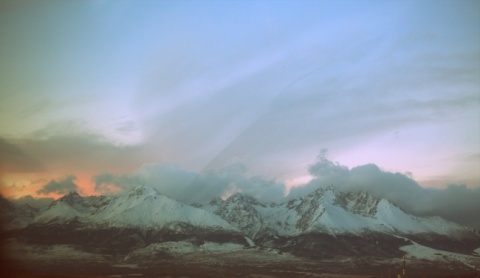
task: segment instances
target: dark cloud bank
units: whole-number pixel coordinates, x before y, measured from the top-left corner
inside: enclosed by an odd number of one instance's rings
[[[176,165],[168,164],[153,164],[144,166],[134,175],[124,175],[100,174],[93,178],[97,191],[106,194],[112,193],[112,186],[121,190],[127,189],[139,184],[151,185],[167,196],[188,203],[205,203],[216,197],[227,196],[235,192],[240,192],[251,195],[262,201],[269,202],[278,202],[305,195],[320,187],[332,185],[343,191],[367,191],[378,197],[385,198],[394,202],[408,212],[422,216],[428,216],[437,215],[449,220],[468,226],[480,229],[480,220],[478,216],[480,209],[480,188],[468,188],[464,185],[449,185],[444,189],[423,188],[407,174],[387,172],[382,170],[375,164],[369,164],[356,167],[350,169],[336,162],[329,160],[323,151],[319,156],[317,162],[309,167],[309,172],[314,178],[308,183],[299,187],[292,188],[288,195],[284,198],[285,184],[273,180],[269,180],[258,176],[250,177],[245,167],[240,164],[234,164],[220,170],[201,173],[190,171]]]

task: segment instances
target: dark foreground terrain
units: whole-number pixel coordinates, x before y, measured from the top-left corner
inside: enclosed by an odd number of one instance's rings
[[[15,240],[11,240],[4,243],[4,259],[2,263],[2,277],[345,277],[395,277],[402,272],[402,258],[366,257],[339,257],[319,259],[305,258],[295,256],[289,253],[271,249],[259,248],[217,248],[212,251],[198,249],[195,253],[185,247],[173,252],[154,251],[145,248],[136,252],[132,252],[127,255],[123,254],[95,253],[86,252],[69,245],[56,245],[52,246],[30,245]],[[432,261],[412,258],[407,260],[407,277],[480,277],[475,265],[466,265],[460,261],[444,260]],[[473,258],[470,262],[476,264],[480,261]]]
[[[480,277],[480,264],[479,243],[477,237],[465,238],[461,241],[437,236],[423,236],[411,239],[400,236],[370,233],[362,237],[350,235],[305,234],[289,238],[273,237],[256,240],[256,247],[240,234],[194,229],[188,226],[182,227],[181,232],[169,230],[144,230],[132,228],[85,229],[74,222],[64,225],[31,225],[22,229],[1,233],[2,264],[0,277],[185,277],[342,277],[395,277],[402,272],[403,263],[402,256],[406,256],[406,277]]]

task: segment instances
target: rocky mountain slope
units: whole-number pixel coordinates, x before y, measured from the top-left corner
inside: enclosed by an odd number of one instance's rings
[[[321,188],[302,198],[292,200],[286,203],[278,204],[263,204],[251,197],[238,193],[233,195],[225,201],[217,200],[200,207],[218,215],[253,238],[261,237],[268,234],[278,236],[295,236],[307,233],[321,233],[331,235],[347,234],[360,235],[371,232],[394,234],[419,234],[424,233],[456,237],[461,237],[474,231],[439,217],[419,217],[408,214],[390,201],[383,199],[378,199],[366,192],[354,193],[347,193],[336,191],[333,187],[328,188]]]

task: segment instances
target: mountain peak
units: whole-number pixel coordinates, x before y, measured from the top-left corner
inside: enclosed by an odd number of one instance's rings
[[[14,205],[8,200],[0,194],[0,213],[3,212],[10,212],[15,210]]]
[[[309,194],[310,195],[324,195],[325,192],[329,192],[329,191],[335,194],[337,194],[338,190],[332,185],[327,185],[329,186],[321,186],[316,189],[316,190]]]
[[[259,204],[259,201],[252,196],[250,195],[243,194],[239,192],[237,192],[230,196],[226,201],[227,202],[232,202],[236,203],[241,202],[245,202],[251,204]]]
[[[223,203],[223,201],[220,197],[216,197],[212,199],[209,203],[211,205],[219,205]]]
[[[72,191],[70,192],[59,199],[58,198],[57,202],[64,202],[68,204],[73,205],[74,203],[81,202],[82,197],[75,191]]]
[[[147,196],[160,194],[156,189],[151,186],[145,185],[139,185],[128,191],[126,195],[129,197],[142,196]]]

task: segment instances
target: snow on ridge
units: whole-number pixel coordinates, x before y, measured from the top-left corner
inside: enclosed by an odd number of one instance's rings
[[[366,232],[373,232],[407,234],[422,233],[432,233],[450,236],[460,235],[466,228],[438,217],[419,217],[408,214],[393,203],[385,199],[377,198],[367,192],[351,193],[340,192],[331,187],[318,189],[306,196],[285,203],[268,205],[248,201],[240,196],[234,198],[235,202],[227,200],[220,204],[213,202],[201,208],[214,212],[242,230],[246,227],[260,227],[251,221],[262,223],[261,229],[273,231],[277,236],[293,236],[310,232],[318,232],[332,234],[355,234],[360,235]],[[258,215],[259,219],[243,216],[242,214]],[[250,231],[250,235],[255,237],[257,233],[262,234],[258,230],[254,233]],[[234,210],[238,215],[231,215]],[[228,207],[224,207],[226,203],[230,203]],[[239,219],[246,222],[238,223]],[[254,211],[248,213],[253,207]],[[233,218],[234,222],[229,221]]]
[[[137,195],[132,200],[131,195],[128,194],[115,200],[105,208],[101,217],[103,220],[113,226],[138,226],[146,228],[151,227],[163,227],[176,222],[184,223],[204,227],[213,227],[221,229],[233,230],[232,226],[218,216],[203,210],[179,203],[162,195],[157,192],[151,195],[148,191],[147,194]]]
[[[387,225],[393,229],[405,233],[433,233],[443,235],[453,235],[460,234],[468,229],[454,222],[450,222],[439,217],[419,217],[408,214],[400,208],[386,199],[382,199],[378,205],[377,218],[379,223]]]
[[[137,226],[145,228],[154,227],[160,228],[169,226],[173,223],[183,223],[202,227],[238,231],[233,227],[218,216],[203,210],[186,205],[160,194],[157,190],[150,187],[140,186],[133,189],[126,194],[115,199],[104,210],[101,216],[102,220],[113,226]]]
[[[42,213],[34,218],[33,222],[39,223],[43,222],[60,221],[67,221],[76,219],[82,217],[82,214],[70,205],[64,202],[58,202]]]
[[[114,227],[133,227],[161,229],[163,228],[180,229],[185,226],[228,231],[243,234],[253,239],[265,236],[295,236],[305,233],[352,234],[361,235],[366,232],[377,232],[395,234],[431,233],[449,236],[460,236],[467,233],[469,229],[437,217],[419,217],[408,214],[389,200],[377,198],[367,192],[341,192],[332,187],[320,188],[306,196],[283,203],[264,204],[252,197],[236,193],[226,200],[216,200],[205,205],[191,206],[166,197],[150,186],[140,185],[117,197],[94,196],[82,197],[75,193],[70,193],[51,204],[50,208],[37,215],[33,222],[40,223],[54,221],[64,222],[74,220],[93,226],[98,225]]]
[[[168,228],[181,229],[183,224],[204,228],[234,232],[240,232],[234,227],[217,215],[179,202],[169,198],[161,194],[155,189],[149,186],[140,185],[122,195],[116,197],[96,198],[82,197],[77,194],[71,193],[54,202],[48,209],[36,217],[34,221],[40,223],[55,221],[63,222],[78,219],[92,226],[98,225],[102,226],[119,227],[160,228]]]
[[[148,196],[160,194],[154,187],[143,185],[139,185],[133,188],[124,195],[130,197],[130,198],[138,196]]]

